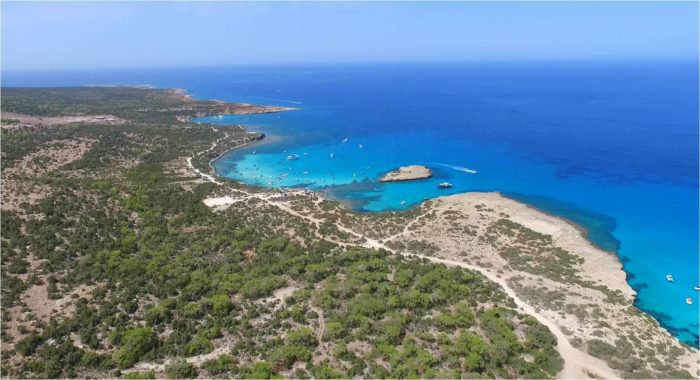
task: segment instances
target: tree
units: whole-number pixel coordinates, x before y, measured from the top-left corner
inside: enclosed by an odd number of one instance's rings
[[[230,297],[226,294],[217,294],[211,297],[212,307],[212,314],[218,317],[223,317],[227,315],[231,310],[233,306]]]
[[[263,362],[257,362],[245,373],[244,378],[249,379],[270,379],[275,377],[275,374],[270,363],[262,361]]]
[[[293,331],[289,333],[286,340],[288,345],[298,345],[303,346],[309,348],[315,348],[318,344],[315,333],[311,329],[304,327],[297,330]]]
[[[455,342],[453,348],[453,352],[464,358],[464,366],[466,371],[476,371],[480,372],[483,370],[485,357],[488,347],[482,339],[475,335],[467,331],[463,331]]]
[[[31,334],[17,343],[15,348],[17,352],[24,356],[28,356],[33,354],[36,350],[39,345],[44,341],[39,335],[35,334]]]
[[[127,330],[121,339],[121,348],[115,353],[114,358],[115,362],[119,368],[129,368],[138,361],[140,357],[152,349],[155,345],[155,336],[151,328],[145,327],[138,327]]]

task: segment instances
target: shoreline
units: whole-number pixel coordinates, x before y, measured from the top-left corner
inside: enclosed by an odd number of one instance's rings
[[[458,195],[471,194],[485,194],[494,193],[504,198],[527,207],[535,211],[559,220],[570,225],[580,233],[582,238],[588,242],[594,248],[610,255],[613,255],[620,265],[624,266],[616,251],[609,251],[599,246],[588,238],[588,230],[583,226],[562,216],[560,216],[525,202],[511,198],[496,189],[495,191],[470,191],[447,195],[443,195],[425,200],[422,200],[406,210],[395,211],[377,211],[382,213],[387,212],[407,212],[414,209],[420,208],[428,202],[439,199]],[[213,165],[213,162],[232,151],[252,144],[262,142],[266,137],[265,133],[249,131],[246,125],[232,124],[230,125],[221,125],[228,127],[236,126],[240,127],[249,133],[259,133],[262,135],[259,139],[229,148],[215,158],[209,161],[209,167],[213,175],[217,178],[232,181],[226,177],[221,176]],[[305,189],[325,199],[336,202],[343,205],[343,207],[347,207],[342,201],[324,196],[323,192]],[[277,189],[263,186],[253,185],[248,184],[242,181],[235,181],[245,185],[270,190]],[[629,274],[623,270],[626,280]],[[629,287],[633,289],[635,294],[638,292],[628,283]],[[378,181],[384,183],[397,181]],[[349,209],[349,211],[355,212],[355,210]]]
[[[492,193],[523,206],[535,212],[540,213],[557,220],[566,225],[574,229],[577,233],[593,250],[601,252],[613,260],[616,267],[624,276],[623,287],[627,288],[631,297],[630,306],[652,319],[664,332],[670,336],[681,345],[697,352],[698,348],[682,341],[677,337],[658,320],[651,314],[644,311],[636,306],[638,290],[632,287],[628,281],[630,274],[624,268],[624,264],[620,258],[617,251],[609,251],[599,246],[588,238],[588,229],[574,221],[539,208],[526,202],[510,198],[498,191],[491,192],[466,192],[450,195],[445,195],[421,201],[405,211],[413,210],[422,207],[429,202],[436,201],[454,196],[483,193],[487,194]],[[209,162],[209,168],[214,177],[228,181],[234,181],[220,175],[214,167],[213,162],[232,150],[264,140],[264,133],[263,138],[230,148]],[[348,208],[346,204],[339,200],[330,198],[326,196],[322,192],[304,189],[304,191],[313,195],[329,201],[336,202],[351,212],[355,211]],[[280,190],[262,186],[248,184],[242,181],[235,181],[242,185],[265,190]],[[246,131],[248,131],[246,125],[238,125]],[[260,133],[258,132],[248,132],[251,133]]]
[[[396,210],[368,211],[369,212],[377,212],[381,213],[390,212],[406,212],[420,207],[427,202],[437,199],[454,195],[477,193],[495,193],[514,202],[527,206],[533,210],[558,219],[569,224],[579,231],[584,239],[597,249],[615,256],[620,263],[623,264],[620,259],[617,251],[611,251],[604,249],[588,238],[589,230],[585,227],[563,216],[561,216],[523,201],[512,198],[497,189],[493,191],[469,191],[447,195],[442,195],[437,197],[422,200],[409,208],[405,210]],[[239,145],[230,147],[222,153],[209,161],[209,167],[213,174],[221,179],[231,180],[223,176],[219,175],[212,163],[231,151],[256,143],[264,143],[268,137],[265,133],[253,131],[249,131],[247,126],[242,124],[217,125],[217,127],[240,127],[248,133],[254,133],[262,135],[256,140]],[[422,177],[417,178],[383,181],[379,178],[378,182],[382,183],[401,182],[424,179],[429,177]],[[263,186],[253,185],[247,184],[241,181],[235,181],[249,186],[258,187],[265,189],[274,189]],[[322,192],[305,189],[321,196]],[[342,204],[340,200],[323,197]],[[356,211],[351,209],[349,211]]]
[[[267,137],[265,133],[251,132],[247,133],[256,133],[258,136],[250,141],[246,142],[242,144],[231,147],[225,150],[221,153],[215,157],[209,160],[208,165],[213,174],[221,178],[222,176],[219,175],[213,165],[213,162],[217,160],[233,150],[245,147],[246,146],[251,145],[255,143],[261,142]]]
[[[510,197],[506,194],[500,191],[494,191],[503,197],[518,203],[525,205],[534,210],[547,215],[555,218],[560,219],[565,222],[570,224],[580,232],[583,238],[587,240],[592,245],[597,249],[608,253],[616,256],[619,261],[619,256],[617,250],[608,250],[600,246],[590,239],[588,237],[590,231],[584,226],[574,221],[563,216],[558,215],[542,208],[540,208],[527,202]]]
[[[625,263],[621,260],[618,252],[607,250],[597,244],[588,238],[589,231],[583,226],[565,217],[557,215],[546,210],[516,199],[511,198],[499,191],[494,192],[504,198],[525,206],[537,212],[562,221],[577,230],[583,239],[589,243],[594,249],[605,253],[612,256],[620,266],[620,270],[625,274],[625,284],[633,291],[633,297],[631,307],[648,316],[654,320],[658,325],[662,329],[674,338],[682,345],[691,349],[700,350],[700,348],[687,343],[681,340],[668,328],[661,323],[653,314],[642,309],[637,306],[639,289],[630,284],[628,280],[633,274],[625,270]],[[456,195],[469,194],[474,192],[457,193]]]
[[[623,306],[605,305],[605,301],[598,299],[602,307],[610,307],[617,311],[633,307],[639,312],[638,317],[647,324],[651,318],[654,328],[662,327],[652,335],[658,341],[671,341],[687,350],[677,359],[683,364],[683,368],[695,373],[698,366],[692,358],[698,350],[681,342],[649,315],[634,306],[635,291],[627,284],[626,273],[621,268],[621,263],[617,257],[611,256],[609,252],[599,249],[587,240],[578,227],[563,218],[544,213],[524,203],[504,197],[496,192],[468,192],[459,194],[447,195],[421,202],[417,207],[438,210],[437,204],[455,202],[461,207],[467,207],[463,199],[483,200],[488,208],[506,204],[505,211],[521,209],[525,214],[524,220],[515,220],[541,233],[550,233],[556,243],[563,247],[571,247],[571,241],[586,249],[573,248],[571,252],[577,256],[586,258],[587,263],[581,270],[584,277],[599,280],[626,295],[626,301]],[[608,378],[618,378],[617,369],[612,369],[607,361],[593,355],[581,347],[577,337],[569,329],[572,325],[567,323],[550,310],[521,293],[522,289],[512,283],[512,277],[503,276],[501,270],[469,261],[462,257],[438,255],[428,255],[401,250],[386,244],[400,237],[401,233],[387,238],[377,239],[356,232],[341,223],[338,228],[342,231],[365,239],[363,243],[355,244],[370,248],[385,249],[396,254],[409,257],[418,257],[433,262],[462,268],[478,272],[499,285],[506,294],[515,300],[518,309],[530,315],[549,328],[556,337],[558,350],[565,360],[565,367],[557,376],[561,378],[583,378],[589,376]],[[273,200],[276,194],[284,195],[287,189],[272,189],[243,183],[245,187],[259,188],[267,191],[249,193],[244,189],[237,189],[248,197],[255,197],[297,217],[311,220],[307,214],[293,210],[287,202]],[[342,202],[329,199],[319,192],[305,189],[295,194],[307,197],[332,201],[342,208],[351,213]],[[539,221],[545,226],[560,226],[562,233],[544,232],[537,225]],[[421,216],[416,216],[409,221],[409,225],[421,220]],[[598,320],[604,323],[611,320],[606,316]],[[519,270],[513,270],[509,275],[519,276]],[[229,199],[227,205],[235,203],[236,199]],[[449,223],[433,223],[444,226]],[[227,193],[221,192],[220,197]]]

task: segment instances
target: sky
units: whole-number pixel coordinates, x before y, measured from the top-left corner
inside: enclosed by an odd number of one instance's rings
[[[100,2],[2,2],[2,70],[32,70],[116,68],[325,63],[394,62],[431,62],[511,60],[581,60],[698,59],[698,2],[516,2],[369,3],[365,2],[275,2],[258,3],[242,2]]]

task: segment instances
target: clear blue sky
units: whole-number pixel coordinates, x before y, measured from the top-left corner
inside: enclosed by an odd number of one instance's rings
[[[226,3],[216,2],[194,3],[84,3],[18,3],[2,1],[2,62],[4,70],[33,69],[93,68],[348,62],[573,59],[698,59],[698,3],[604,2],[548,3],[327,3]]]

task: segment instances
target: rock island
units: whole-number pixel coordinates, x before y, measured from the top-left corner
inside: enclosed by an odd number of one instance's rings
[[[380,178],[379,182],[388,182],[405,181],[429,178],[432,176],[432,171],[427,167],[420,165],[411,165],[409,166],[405,166],[393,171],[389,172]]]

